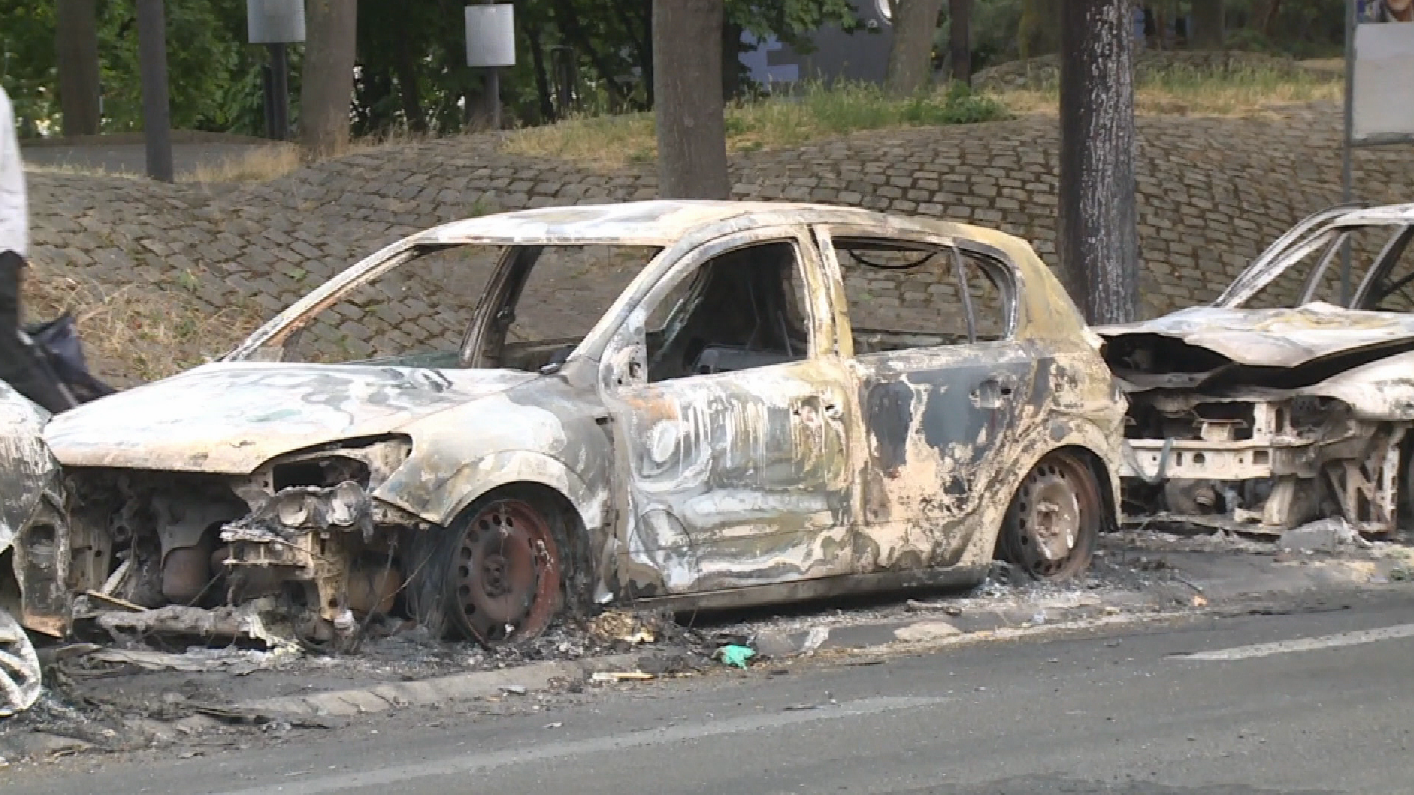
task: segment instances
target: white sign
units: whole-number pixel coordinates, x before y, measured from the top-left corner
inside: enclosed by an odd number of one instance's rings
[[[1356,25],[1353,46],[1353,79],[1351,136],[1354,143],[1371,143],[1414,136],[1414,22],[1382,21]]]
[[[465,20],[467,59],[468,66],[477,68],[510,67],[516,64],[514,17],[514,6],[509,3],[486,5],[465,6]]]
[[[251,44],[285,44],[304,42],[306,37],[304,5],[303,0],[247,0],[248,22],[248,39]]]

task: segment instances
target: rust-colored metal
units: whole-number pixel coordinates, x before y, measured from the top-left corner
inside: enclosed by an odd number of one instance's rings
[[[519,499],[502,499],[485,506],[467,522],[459,538],[454,556],[450,598],[455,607],[451,614],[462,630],[481,642],[492,645],[539,634],[549,622],[561,603],[562,569],[553,532],[541,511]]]

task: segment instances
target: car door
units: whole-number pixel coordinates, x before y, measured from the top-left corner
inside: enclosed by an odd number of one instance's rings
[[[619,571],[632,597],[654,597],[804,580],[848,571],[852,467],[850,377],[835,347],[834,312],[822,283],[819,255],[804,227],[783,227],[721,237],[688,254],[651,290],[605,351],[601,386],[622,474]]]
[[[1033,349],[1014,340],[1017,278],[1002,253],[974,241],[925,236],[909,237],[881,236],[877,230],[836,226],[816,229],[827,270],[838,271],[845,288],[853,371],[856,378],[864,444],[862,498],[860,571],[953,565],[959,561],[977,524],[971,520],[984,500],[995,500],[994,489],[1011,463],[996,453],[1017,437],[1021,406],[1036,388],[1037,361]]]

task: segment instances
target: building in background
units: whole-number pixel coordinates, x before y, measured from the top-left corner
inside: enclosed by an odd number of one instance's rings
[[[834,25],[823,27],[810,36],[814,50],[804,55],[773,37],[761,39],[749,33],[743,33],[743,43],[753,48],[740,56],[741,63],[749,70],[753,81],[767,88],[773,85],[787,85],[803,80],[884,82],[893,35],[888,0],[860,0],[856,5],[856,15],[862,27],[851,34]]]

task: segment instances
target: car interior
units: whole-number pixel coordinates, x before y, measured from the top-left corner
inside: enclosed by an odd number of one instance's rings
[[[735,371],[805,359],[809,352],[809,331],[801,305],[801,288],[795,244],[783,241],[753,245],[726,252],[703,265],[662,302],[668,318],[661,325],[650,320],[647,337],[649,381],[654,382],[687,376]]]

